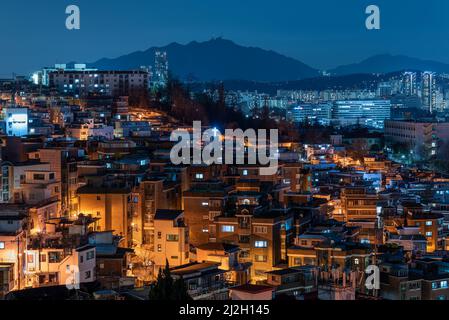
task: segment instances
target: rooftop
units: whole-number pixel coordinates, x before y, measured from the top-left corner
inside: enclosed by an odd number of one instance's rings
[[[231,252],[239,251],[240,250],[239,246],[230,244],[222,243],[205,243],[207,244],[202,244],[196,247],[198,248],[196,249],[205,250]]]
[[[196,262],[188,264],[172,268],[170,272],[174,275],[182,276],[194,274],[198,273],[202,274],[220,271],[218,268],[219,264],[217,263],[199,263]]]
[[[127,187],[123,187],[119,188],[115,187],[108,187],[104,186],[100,187],[88,186],[83,186],[85,187],[81,187],[77,190],[77,194],[128,194],[132,191]]]
[[[235,291],[239,291],[254,294],[261,293],[269,291],[273,291],[274,289],[273,287],[264,285],[245,284],[235,287],[234,286],[231,290]]]
[[[184,211],[182,210],[176,210],[162,209],[158,209],[156,212],[154,219],[157,220],[174,220],[184,213]]]

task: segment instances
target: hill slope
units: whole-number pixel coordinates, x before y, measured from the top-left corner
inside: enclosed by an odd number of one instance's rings
[[[182,80],[209,81],[216,80],[242,80],[271,82],[276,81],[298,80],[318,76],[318,70],[314,69],[299,61],[274,52],[258,48],[240,46],[231,41],[220,38],[216,38],[205,42],[191,42],[185,45],[174,43],[164,47],[153,47],[145,51],[140,51],[112,59],[102,59],[88,65],[100,69],[117,69],[121,70],[137,68],[150,65],[154,67],[154,55],[157,50],[167,51],[170,71]]]
[[[385,54],[383,55],[377,55],[369,58],[359,63],[351,64],[338,67],[330,71],[331,74],[340,75],[363,73],[390,73],[405,70],[428,71],[434,71],[440,73],[445,73],[449,72],[449,65],[447,64],[429,60],[423,60],[402,55],[393,55]]]

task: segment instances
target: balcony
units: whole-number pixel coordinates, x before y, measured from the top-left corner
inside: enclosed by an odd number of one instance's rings
[[[239,239],[239,244],[249,244],[250,242],[250,237],[248,236],[242,235],[244,236],[240,236]]]
[[[145,222],[144,225],[144,229],[147,230],[154,230],[154,225],[153,223]]]
[[[247,237],[251,236],[251,229],[238,229],[237,232],[238,235],[243,236],[249,236]]]
[[[251,224],[246,222],[243,222],[239,223],[239,228],[243,230],[243,229],[246,230],[250,230],[251,228]]]
[[[190,296],[195,300],[214,300],[211,296],[223,294],[227,293],[229,289],[229,284],[224,282],[220,282],[212,285],[208,285],[207,287],[203,287],[191,290],[188,291]]]

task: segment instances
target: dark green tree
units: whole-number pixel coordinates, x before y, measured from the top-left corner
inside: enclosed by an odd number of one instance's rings
[[[149,293],[149,300],[191,300],[191,297],[189,296],[187,288],[183,279],[181,278],[175,281],[173,279],[171,275],[168,261],[167,259],[165,269],[159,269],[157,280],[152,286]]]
[[[173,283],[174,281],[171,275],[169,265],[168,259],[167,258],[165,268],[163,272],[163,277],[164,281],[163,282],[162,291],[164,294],[163,300],[167,300],[172,300],[171,299],[173,292]]]
[[[163,300],[163,297],[164,295],[162,287],[163,287],[163,283],[165,280],[162,273],[162,269],[159,269],[159,271],[156,283],[152,285],[149,294],[149,299],[152,300]]]
[[[183,278],[181,277],[182,278],[178,279],[174,282],[172,295],[171,300],[182,301],[191,300],[193,299],[189,296],[187,287]]]

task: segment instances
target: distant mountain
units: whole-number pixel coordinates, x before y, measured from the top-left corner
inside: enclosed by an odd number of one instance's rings
[[[402,55],[394,55],[384,54],[382,55],[377,55],[369,58],[359,63],[351,64],[338,67],[330,71],[331,74],[338,75],[342,75],[366,73],[388,73],[406,70],[425,71],[431,71],[443,73],[449,73],[449,64],[442,63],[428,60],[423,60]]]
[[[318,76],[319,71],[299,61],[274,52],[254,47],[243,47],[227,39],[215,38],[205,42],[191,42],[185,45],[174,43],[164,47],[153,47],[145,51],[139,51],[113,59],[104,58],[88,65],[102,70],[109,69],[117,69],[122,70],[139,68],[141,66],[154,66],[155,51],[160,50],[167,52],[170,71],[182,80],[204,81],[223,80],[241,80],[271,82],[303,79]]]

